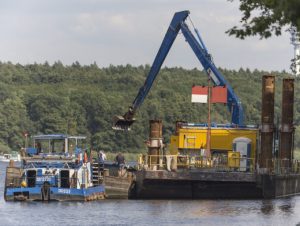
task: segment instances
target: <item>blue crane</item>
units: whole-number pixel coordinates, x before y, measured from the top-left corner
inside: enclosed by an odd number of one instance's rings
[[[175,13],[173,18],[167,31],[157,54],[152,65],[144,84],[139,90],[137,95],[129,109],[123,116],[115,116],[113,128],[124,130],[129,129],[132,124],[135,120],[134,116],[137,110],[141,105],[149,92],[156,77],[178,34],[181,29],[182,33],[209,77],[217,86],[226,86],[228,94],[227,97],[227,106],[232,115],[231,122],[237,126],[243,126],[243,109],[240,100],[224,77],[214,64],[200,35],[197,29],[195,29],[196,37],[192,33],[185,21],[189,15],[189,11],[183,11]]]

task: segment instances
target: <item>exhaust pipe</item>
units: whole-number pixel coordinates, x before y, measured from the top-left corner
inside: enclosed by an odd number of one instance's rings
[[[160,152],[163,146],[162,126],[162,120],[150,120],[149,122],[150,130],[149,137],[148,154],[150,156],[148,161],[151,169],[153,170],[157,170],[159,168],[160,158],[162,156]]]

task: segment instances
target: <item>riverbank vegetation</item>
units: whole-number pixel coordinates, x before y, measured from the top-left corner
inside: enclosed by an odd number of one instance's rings
[[[8,152],[18,149],[23,146],[25,141],[24,134],[66,133],[73,135],[87,135],[89,144],[95,149],[101,149],[113,153],[121,151],[135,153],[147,150],[144,143],[148,136],[149,119],[163,119],[163,132],[165,142],[169,142],[169,137],[174,131],[174,124],[176,120],[184,120],[190,122],[207,122],[207,105],[191,103],[191,85],[207,85],[207,77],[203,71],[197,69],[169,68],[163,68],[157,78],[148,96],[136,115],[137,121],[130,132],[112,131],[112,119],[115,114],[123,115],[135,97],[139,89],[143,84],[150,67],[148,65],[135,67],[130,65],[122,66],[111,66],[104,68],[100,68],[95,64],[82,66],[77,62],[65,67],[60,61],[51,65],[47,63],[23,65],[9,63],[0,63],[0,152]],[[260,124],[261,97],[261,79],[262,75],[271,73],[262,71],[245,69],[235,70],[220,69],[241,100],[245,111],[245,123],[250,124]],[[286,72],[272,72],[276,77],[275,124],[280,121],[281,105],[281,96],[282,78],[289,76]],[[212,121],[220,123],[230,123],[230,116],[225,105],[214,105],[212,111]],[[295,120],[296,129],[300,126],[300,109],[299,80],[295,81]],[[300,131],[297,129],[295,139],[295,147],[300,148]]]

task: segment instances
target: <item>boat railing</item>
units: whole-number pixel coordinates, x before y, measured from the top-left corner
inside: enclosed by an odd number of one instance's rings
[[[26,168],[36,168],[35,164],[32,162],[31,163],[27,163]]]
[[[12,188],[16,187],[20,187],[23,180],[21,177],[9,177],[11,178],[6,178],[5,187]]]
[[[28,157],[22,157],[22,160],[29,161],[48,160],[46,161],[74,161],[74,158],[72,156],[56,155],[44,155],[40,154],[42,155],[35,155]]]
[[[174,171],[180,169],[194,169],[212,171],[228,171],[251,172],[255,172],[255,158],[239,157],[230,157],[226,158],[208,157],[199,156],[179,155],[140,155],[138,162],[139,169],[162,170]]]
[[[42,184],[46,183],[50,183],[52,187],[65,188],[77,188],[77,185],[81,188],[84,184],[80,182],[78,178],[76,177],[72,178],[64,177],[59,177],[55,178],[55,180],[53,184],[51,184],[51,177],[47,176],[43,175],[45,176],[30,177],[26,177],[26,181],[23,177],[11,177],[6,179],[6,186],[7,188],[24,187],[31,187],[42,186]]]

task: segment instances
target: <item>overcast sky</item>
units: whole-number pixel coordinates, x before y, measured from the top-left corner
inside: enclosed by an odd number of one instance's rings
[[[246,68],[268,70],[289,70],[290,61],[293,56],[293,49],[290,43],[288,32],[281,36],[266,40],[261,40],[257,37],[241,41],[228,35],[224,32],[240,21],[240,13],[238,9],[238,0],[232,3],[226,0],[25,0],[0,0],[0,61],[26,64],[35,62],[40,63],[47,61],[51,64],[59,60],[64,64],[70,64],[76,60],[81,64],[90,64],[95,62],[100,66],[116,65],[128,63],[134,65],[151,64],[156,54],[174,13],[183,10],[190,10],[192,20],[200,32],[217,66],[230,69]],[[164,65],[171,66],[181,66],[187,68],[201,67],[189,46],[184,40],[183,36],[179,34]]]

